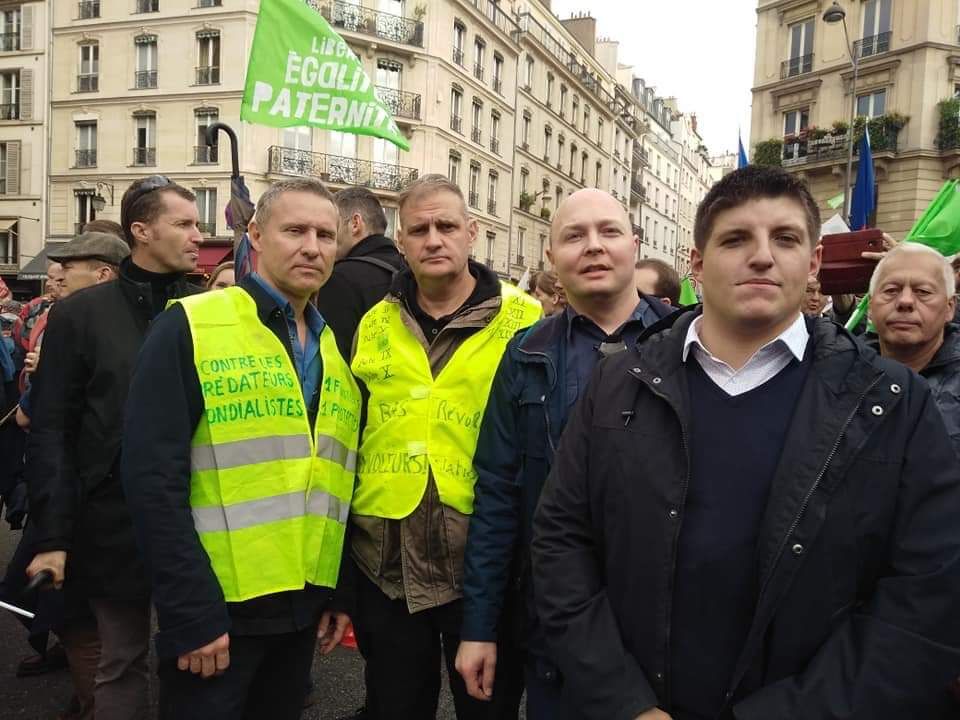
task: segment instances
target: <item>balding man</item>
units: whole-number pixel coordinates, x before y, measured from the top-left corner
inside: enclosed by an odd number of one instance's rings
[[[936,403],[942,414],[955,449],[960,453],[960,327],[951,322],[954,317],[956,302],[956,280],[950,262],[935,250],[919,244],[906,243],[897,246],[887,254],[876,267],[871,279],[869,315],[877,330],[879,351],[882,355],[907,366],[925,378],[930,386]]]
[[[505,608],[517,607],[522,618],[518,638],[529,651],[525,671],[529,720],[570,718],[568,707],[561,700],[562,679],[547,654],[533,607],[529,567],[530,525],[534,509],[570,411],[585,389],[596,363],[603,357],[633,346],[644,329],[670,313],[670,308],[651,296],[639,296],[633,279],[638,242],[624,208],[610,195],[597,189],[583,189],[562,202],[553,222],[547,254],[567,295],[568,307],[511,340],[495,379],[481,429],[474,464],[478,475],[474,508],[466,550],[464,588],[464,622],[457,666],[472,696],[489,698],[494,688],[498,632],[503,635]]]

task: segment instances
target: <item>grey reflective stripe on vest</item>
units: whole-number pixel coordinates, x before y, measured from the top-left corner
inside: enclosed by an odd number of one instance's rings
[[[321,458],[329,460],[341,466],[348,472],[355,472],[357,461],[357,452],[349,449],[336,438],[328,435],[320,435],[317,439],[317,456]]]
[[[197,445],[192,447],[191,454],[192,472],[199,472],[208,470],[232,468],[279,460],[298,459],[309,457],[311,452],[309,438],[304,435],[291,435],[289,436],[275,436],[228,442],[211,445]]]
[[[273,522],[301,517],[307,514],[328,518],[345,525],[349,514],[349,503],[322,491],[313,490],[308,502],[303,492],[299,492],[259,499],[226,506],[215,506],[192,508],[195,527],[198,533],[229,531],[236,531]]]

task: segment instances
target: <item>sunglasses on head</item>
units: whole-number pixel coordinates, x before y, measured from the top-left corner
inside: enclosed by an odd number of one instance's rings
[[[138,187],[134,196],[129,203],[130,208],[143,197],[152,192],[157,190],[175,184],[170,179],[165,176],[159,175],[154,175],[145,179]]]

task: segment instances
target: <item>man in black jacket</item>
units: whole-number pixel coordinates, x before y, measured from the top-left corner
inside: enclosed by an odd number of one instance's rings
[[[88,598],[97,621],[101,650],[94,689],[97,718],[142,718],[146,716],[149,625],[149,593],[132,530],[119,475],[122,419],[132,367],[151,321],[169,300],[199,291],[183,279],[196,265],[200,241],[194,193],[159,175],[134,182],[122,197],[121,216],[132,255],[121,263],[119,279],[79,291],[57,304],[50,316],[32,400],[32,427],[27,450],[28,489],[37,555],[26,572],[31,577],[43,570],[52,571],[54,585]]]
[[[367,311],[387,295],[394,272],[402,267],[403,262],[395,243],[383,234],[387,227],[383,208],[374,194],[364,187],[352,187],[340,191],[335,195],[339,216],[337,261],[330,278],[317,294],[316,306],[335,334],[341,354],[346,358],[351,357],[352,343],[360,320]]]
[[[545,633],[578,711],[589,720],[707,720],[956,718],[957,708],[947,689],[960,672],[960,623],[955,612],[960,590],[960,534],[956,529],[960,474],[942,419],[924,382],[900,365],[883,360],[830,321],[801,318],[800,308],[807,277],[819,268],[819,212],[805,184],[780,169],[749,167],[728,175],[711,190],[697,212],[692,269],[704,288],[704,307],[673,315],[650,330],[635,348],[602,362],[567,427],[534,520],[534,592]]]

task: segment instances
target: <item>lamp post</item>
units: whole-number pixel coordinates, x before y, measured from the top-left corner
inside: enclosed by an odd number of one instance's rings
[[[108,190],[110,197],[110,205],[114,206],[114,186],[108,182],[97,181],[96,186],[97,194],[91,199],[91,204],[96,212],[100,212],[106,208],[106,201],[100,190]]]
[[[856,88],[859,63],[858,50],[855,44],[851,44],[845,19],[846,11],[834,0],[833,4],[823,13],[823,20],[829,24],[842,23],[848,52],[853,66],[853,73],[851,89],[851,103],[850,118],[848,130],[848,151],[844,195],[844,217],[849,225],[850,219],[852,170],[854,142],[854,124],[856,117],[856,107],[857,103]]]

